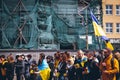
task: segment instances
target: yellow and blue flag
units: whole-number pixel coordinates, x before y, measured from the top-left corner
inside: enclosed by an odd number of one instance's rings
[[[112,50],[114,50],[113,46],[112,45],[109,41],[109,38],[107,38],[105,33],[101,26],[99,24],[97,19],[93,14],[91,11],[91,16],[94,29],[94,32],[96,36],[100,37],[105,41],[106,47]]]
[[[50,69],[48,64],[45,59],[43,59],[42,64],[38,65],[39,73],[40,71],[40,76],[42,79],[43,80],[49,80],[50,76]]]
[[[94,29],[94,31],[96,36],[106,36],[105,32],[104,31],[100,25],[98,24],[98,20],[96,18],[93,14],[91,11],[91,13],[92,21]]]

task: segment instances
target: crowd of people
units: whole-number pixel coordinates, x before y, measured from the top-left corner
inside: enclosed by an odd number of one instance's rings
[[[40,53],[39,56],[39,60],[37,61],[33,59],[31,54],[26,55],[26,56],[22,54],[23,55],[16,55],[15,57],[11,54],[7,55],[9,56],[1,55],[0,56],[0,80],[14,80],[14,76],[16,75],[16,80],[120,80],[119,68],[120,58],[120,54],[118,51],[112,52],[109,48],[105,48],[106,49],[104,49],[100,51],[85,50],[87,51],[78,50],[76,53],[76,55],[72,55],[68,52],[67,51],[63,52],[57,51],[54,55],[50,55],[46,56],[44,53]]]

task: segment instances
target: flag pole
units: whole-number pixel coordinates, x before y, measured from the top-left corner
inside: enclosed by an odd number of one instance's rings
[[[94,29],[95,38],[96,38],[99,50],[103,49],[102,48],[100,42],[99,36],[96,35],[95,31]],[[90,11],[91,13],[91,10]],[[93,18],[92,19],[93,21]],[[93,26],[94,26],[94,25],[93,24]]]
[[[98,36],[96,36],[98,44],[99,50],[102,50],[101,43],[100,45],[100,40]]]
[[[86,10],[86,25],[85,23],[86,29],[86,49],[88,50],[89,49],[88,44],[88,29],[87,22],[88,24],[87,20],[88,22],[87,15],[87,7]]]

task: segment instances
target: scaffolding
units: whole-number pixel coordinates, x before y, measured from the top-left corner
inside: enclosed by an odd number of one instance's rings
[[[84,26],[87,26],[88,30],[87,34],[89,38],[92,37],[92,43],[90,43],[89,42],[88,48],[97,48],[95,39],[90,17],[89,12],[90,11],[86,12],[90,7],[97,15],[101,20],[101,15],[98,11],[101,7],[100,0],[95,1],[91,0],[68,0],[70,1],[61,0],[55,1],[57,0],[9,0],[11,1],[5,0],[1,0],[0,11],[0,36],[0,48],[5,49],[41,49],[45,50],[47,49],[51,50],[68,49],[74,49],[72,50],[81,49],[85,49],[87,48],[85,44],[87,44],[86,42],[86,38],[83,37],[86,36],[86,27]]]

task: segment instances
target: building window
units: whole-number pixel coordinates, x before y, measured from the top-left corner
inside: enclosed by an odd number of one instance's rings
[[[112,33],[113,31],[113,24],[111,23],[106,23],[106,33]]]
[[[120,5],[116,5],[116,15],[120,15]]]
[[[117,23],[116,26],[116,32],[119,33],[120,33],[120,23]]]
[[[106,5],[106,14],[112,14],[112,5]]]

